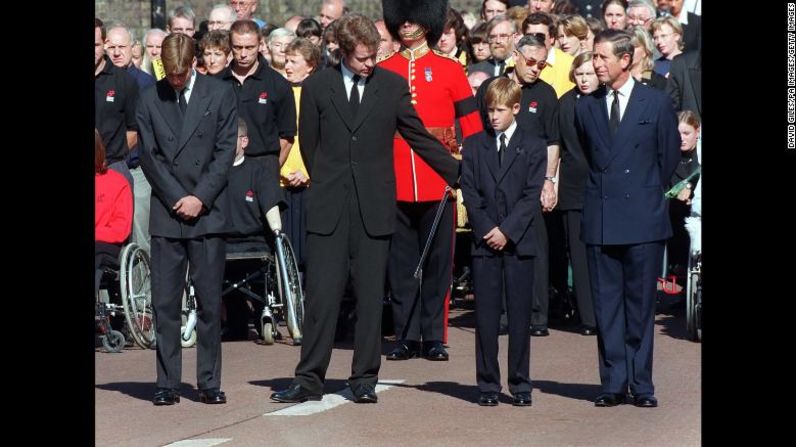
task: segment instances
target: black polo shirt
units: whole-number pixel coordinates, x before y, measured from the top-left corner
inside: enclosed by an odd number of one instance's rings
[[[245,79],[242,85],[233,74],[230,66],[218,75],[223,81],[231,83],[238,100],[238,114],[246,122],[248,129],[249,144],[245,150],[247,156],[256,157],[267,155],[278,156],[280,150],[279,139],[296,137],[297,131],[297,122],[294,98],[290,83],[280,74],[271,68],[261,54],[258,58],[259,64],[257,71]]]
[[[108,57],[104,56],[105,66],[95,79],[95,125],[101,135],[106,148],[106,159],[108,165],[126,159],[129,151],[125,132],[137,130],[135,115],[138,99],[139,90],[134,78],[128,74],[126,70],[114,66]]]
[[[539,79],[532,84],[524,84],[521,89],[520,110],[516,118],[521,127],[545,140],[548,146],[559,144],[559,102],[553,86]],[[487,113],[487,106],[485,102],[485,96],[488,86],[499,77],[494,77],[484,81],[477,91],[476,100],[479,107],[483,125],[485,129],[491,129]]]

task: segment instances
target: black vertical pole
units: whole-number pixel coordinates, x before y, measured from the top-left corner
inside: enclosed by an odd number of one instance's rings
[[[166,27],[166,11],[165,0],[151,0],[151,28],[159,28],[165,31]]]

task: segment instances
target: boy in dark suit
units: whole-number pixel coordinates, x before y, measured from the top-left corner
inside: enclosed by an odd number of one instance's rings
[[[508,366],[508,382],[514,406],[531,406],[531,384],[529,373],[529,351],[530,321],[534,275],[533,264],[537,249],[531,228],[540,216],[539,198],[544,178],[547,154],[545,141],[518,126],[515,116],[520,112],[521,89],[509,78],[499,78],[489,86],[485,95],[491,131],[484,131],[465,140],[461,187],[470,223],[474,232],[472,255],[476,301],[476,367],[477,381],[481,394],[477,404],[484,406],[498,405],[498,394],[501,388],[498,360],[498,331],[505,283],[509,339]]]

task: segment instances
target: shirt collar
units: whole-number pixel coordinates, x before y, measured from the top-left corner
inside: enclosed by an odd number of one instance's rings
[[[197,72],[192,67],[191,72],[191,76],[188,82],[184,88],[185,92],[185,97],[189,99],[190,97],[191,92],[196,79],[196,76]],[[180,91],[175,90],[176,95],[179,96],[180,92]]]
[[[546,60],[546,64],[551,66],[555,64],[556,56],[556,50],[559,50],[558,49],[554,47],[550,47],[548,51],[547,59]]]
[[[511,124],[505,131],[497,133],[497,143],[499,147],[500,141],[500,136],[503,134],[507,135],[506,136],[506,145],[508,146],[509,142],[510,142],[513,135],[517,128],[517,124],[516,120],[517,119],[513,120]]]
[[[625,98],[629,98],[630,95],[633,89],[634,85],[636,81],[634,80],[633,76],[629,76],[627,81],[618,89],[619,95]],[[609,96],[613,96],[613,90],[609,86],[608,90]]]
[[[344,62],[340,63],[342,73],[345,80],[346,78],[347,82],[349,82],[353,83],[353,79],[354,73],[346,66]],[[360,81],[364,78],[360,77]]]

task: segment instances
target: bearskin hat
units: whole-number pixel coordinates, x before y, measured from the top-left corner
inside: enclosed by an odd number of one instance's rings
[[[428,30],[426,38],[430,46],[436,45],[444,30],[443,28],[445,23],[448,4],[448,0],[382,0],[383,12],[386,27],[391,34],[396,40],[400,41],[399,29],[402,24],[407,21],[423,26]]]

